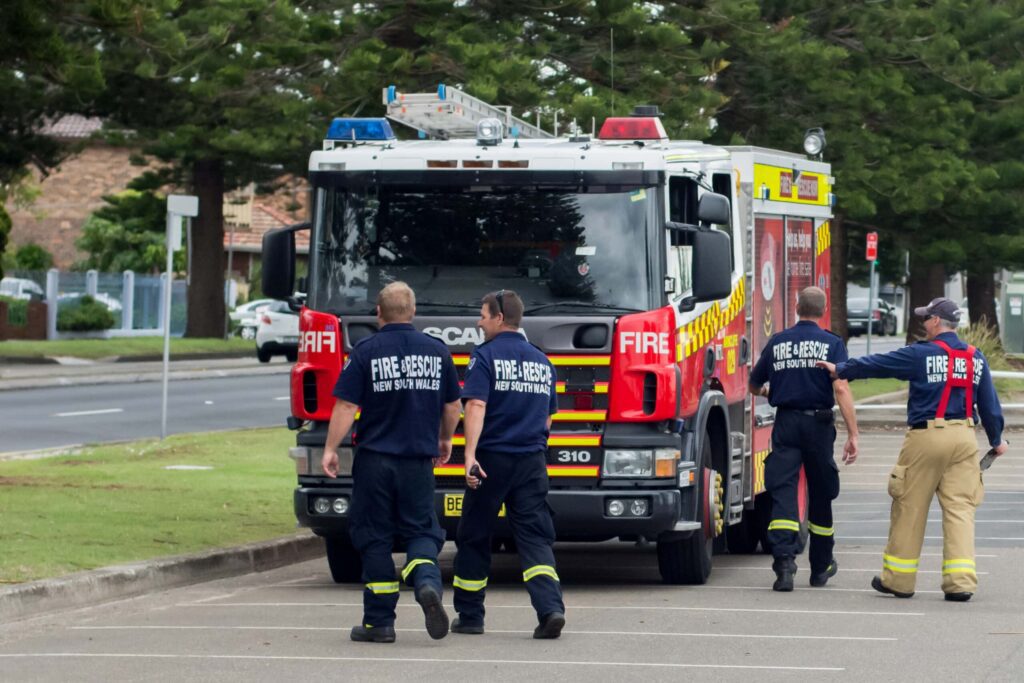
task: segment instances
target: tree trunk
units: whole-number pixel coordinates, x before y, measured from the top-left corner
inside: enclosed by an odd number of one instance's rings
[[[188,318],[185,337],[223,337],[225,324],[224,287],[223,205],[224,187],[223,160],[206,158],[195,161],[193,168],[193,179],[194,191],[199,198],[199,215],[194,221],[192,232],[190,284],[188,290]]]
[[[847,322],[847,234],[843,214],[837,213],[832,220],[830,228],[831,234],[830,260],[831,264],[831,331],[842,338],[846,342],[849,337]]]
[[[910,344],[926,337],[922,319],[914,315],[914,308],[925,306],[933,299],[944,295],[946,275],[944,265],[925,262],[911,250],[910,281],[910,303],[906,342]]]
[[[978,268],[969,269],[966,277],[968,304],[971,324],[978,324],[984,320],[986,325],[994,329],[998,337],[999,325],[995,305],[995,291],[994,274],[991,269],[979,266]]]

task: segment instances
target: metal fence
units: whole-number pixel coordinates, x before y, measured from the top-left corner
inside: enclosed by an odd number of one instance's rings
[[[162,324],[166,275],[153,276],[136,274],[132,270],[121,273],[100,273],[92,270],[85,272],[63,272],[53,269],[45,272],[35,271],[14,271],[8,276],[33,281],[43,290],[48,307],[47,339],[73,338],[85,336],[100,337],[133,336],[158,336],[163,334]],[[108,330],[86,333],[61,332],[56,329],[59,311],[78,306],[85,295],[92,296],[97,302],[105,306],[114,318],[114,326]],[[185,280],[175,280],[172,285],[171,316],[171,336],[183,336],[187,319],[187,293]]]

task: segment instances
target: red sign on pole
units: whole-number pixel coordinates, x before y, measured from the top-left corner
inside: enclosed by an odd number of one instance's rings
[[[878,248],[878,232],[871,232],[867,234],[866,247],[866,260],[871,261],[877,260]]]

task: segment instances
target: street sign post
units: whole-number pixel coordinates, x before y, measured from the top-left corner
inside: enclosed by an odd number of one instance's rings
[[[198,215],[198,197],[189,195],[169,195],[167,199],[166,248],[167,255],[163,326],[164,337],[163,360],[162,395],[161,440],[167,437],[167,413],[169,370],[169,353],[173,271],[173,253],[181,248],[181,224],[184,217],[194,217]]]
[[[878,253],[878,232],[868,232],[866,238],[866,259],[870,261],[869,291],[867,311],[868,320],[867,323],[867,330],[866,351],[870,356],[871,350],[871,342],[873,322],[873,316],[875,305],[875,270]]]

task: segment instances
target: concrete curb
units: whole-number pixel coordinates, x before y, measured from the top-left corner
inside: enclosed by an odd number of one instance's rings
[[[9,622],[52,612],[88,606],[104,602],[128,598],[156,591],[254,572],[261,572],[323,556],[324,548],[322,540],[310,532],[231,548],[119,565],[0,588],[0,622]]]
[[[5,379],[0,380],[0,391],[108,384],[121,384],[162,381],[162,372],[145,372],[112,372],[102,375],[64,376],[40,376]],[[169,380],[209,379],[214,378],[265,375],[288,374],[293,366],[289,364],[227,369],[186,370],[170,371]]]

